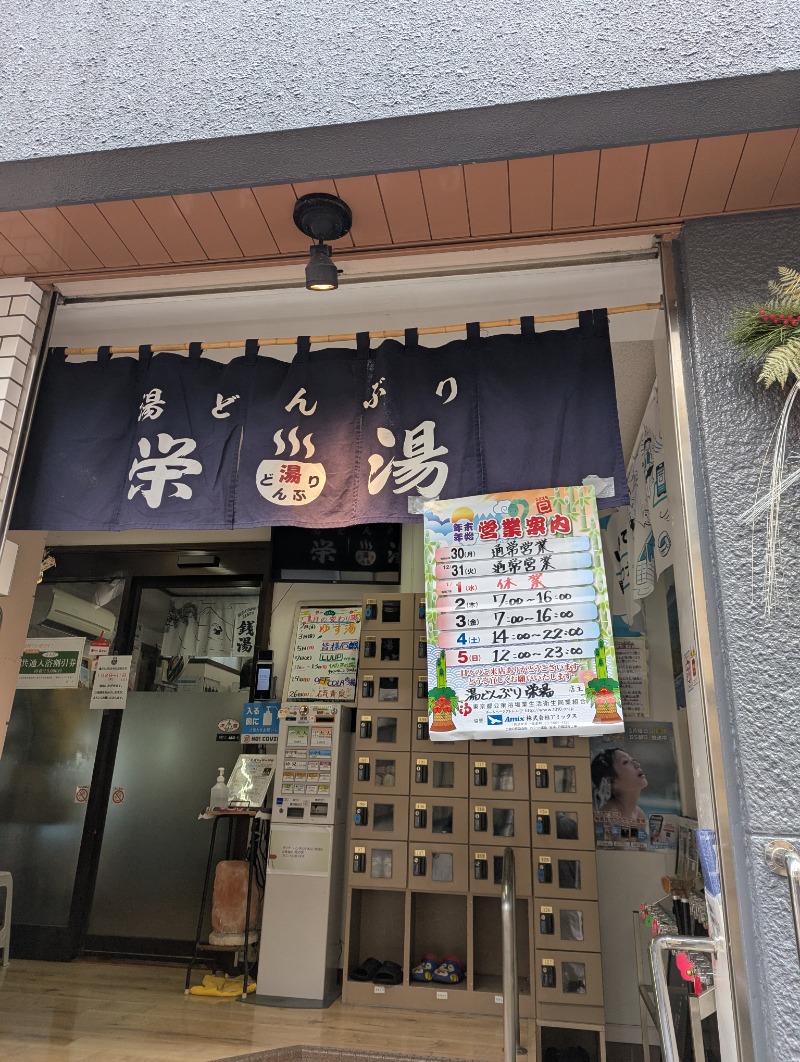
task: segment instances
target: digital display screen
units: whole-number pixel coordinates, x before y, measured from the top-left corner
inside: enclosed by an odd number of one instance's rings
[[[260,694],[269,695],[271,686],[271,677],[272,669],[271,665],[263,665],[259,663],[256,670],[256,680],[255,691],[257,695]]]

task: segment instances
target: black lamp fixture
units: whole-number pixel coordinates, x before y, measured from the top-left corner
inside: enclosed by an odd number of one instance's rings
[[[296,228],[315,241],[310,248],[310,257],[305,272],[307,289],[317,291],[327,291],[338,288],[338,270],[332,260],[332,247],[326,242],[340,239],[350,231],[352,223],[352,214],[347,204],[336,196],[324,193],[310,193],[299,198],[294,207],[293,218]]]

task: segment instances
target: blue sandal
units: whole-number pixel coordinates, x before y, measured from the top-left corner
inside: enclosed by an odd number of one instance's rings
[[[411,972],[411,979],[415,981],[424,982],[428,982],[432,981],[434,972],[440,964],[440,960],[432,954],[424,954],[419,964],[414,967]]]
[[[460,983],[464,979],[466,971],[465,965],[459,960],[453,957],[445,957],[432,975],[432,981],[451,984]]]

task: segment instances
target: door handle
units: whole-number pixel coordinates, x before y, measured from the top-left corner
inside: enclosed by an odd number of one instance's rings
[[[765,847],[765,857],[767,868],[772,872],[788,878],[795,934],[795,938],[798,954],[798,960],[800,964],[800,854],[795,846],[791,842],[776,838]]]
[[[717,954],[719,944],[713,939],[701,937],[663,935],[653,939],[649,946],[650,959],[664,1062],[681,1062],[681,1056],[678,1050],[668,992],[667,979],[663,957],[664,952],[689,951]]]

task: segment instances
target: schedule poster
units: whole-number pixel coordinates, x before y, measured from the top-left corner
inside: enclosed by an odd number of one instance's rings
[[[300,606],[296,626],[285,701],[355,701],[362,608],[342,606]]]
[[[592,485],[492,494],[425,503],[424,528],[429,730],[432,741],[613,733],[624,729],[595,494]]]

